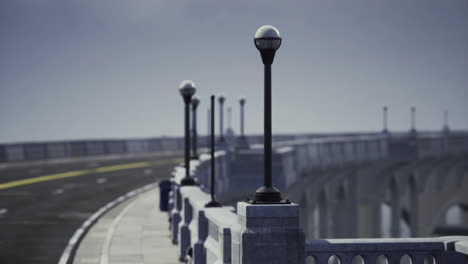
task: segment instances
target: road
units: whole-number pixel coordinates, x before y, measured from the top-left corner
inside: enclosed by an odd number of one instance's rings
[[[175,164],[181,161],[177,156],[166,157],[147,156],[136,158],[124,158],[109,160],[89,160],[74,162],[40,164],[6,167],[0,168],[0,264],[51,264],[58,263],[63,250],[73,234],[87,218],[107,203],[132,190],[155,181],[168,178]]]

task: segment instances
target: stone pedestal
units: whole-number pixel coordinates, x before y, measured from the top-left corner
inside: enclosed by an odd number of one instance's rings
[[[304,233],[299,226],[299,205],[295,204],[276,204],[254,205],[243,202],[237,203],[237,211],[240,230],[233,231],[232,242],[232,264],[259,264],[263,263],[268,264],[274,263],[303,264],[305,260],[304,253],[304,248],[305,238]]]

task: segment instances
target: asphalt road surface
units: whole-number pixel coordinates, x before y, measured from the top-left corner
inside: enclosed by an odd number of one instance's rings
[[[58,263],[62,253],[71,237],[84,221],[101,207],[125,193],[150,183],[163,179],[168,179],[174,166],[182,160],[172,155],[168,157],[146,156],[135,158],[123,158],[108,160],[88,160],[82,161],[11,166],[4,166],[0,168],[0,264],[53,264]]]

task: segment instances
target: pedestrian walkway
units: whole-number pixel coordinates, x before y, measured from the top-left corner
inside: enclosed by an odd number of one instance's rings
[[[81,242],[74,259],[73,264],[175,264],[179,264],[177,254],[177,247],[171,243],[167,213],[159,211],[159,190],[154,189],[138,195],[119,205],[112,209],[100,218],[96,223],[89,231]]]

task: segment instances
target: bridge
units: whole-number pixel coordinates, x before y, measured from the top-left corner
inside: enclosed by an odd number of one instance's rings
[[[404,263],[468,263],[468,132],[450,130],[447,123],[442,131],[417,131],[415,124],[415,108],[411,107],[412,127],[408,132],[395,132],[388,129],[386,123],[387,108],[384,106],[384,127],[382,132],[272,135],[271,68],[275,54],[282,40],[277,29],[271,26],[262,26],[255,35],[254,44],[260,52],[264,67],[264,135],[248,136],[244,134],[244,99],[240,99],[241,118],[240,135],[235,135],[231,127],[224,129],[224,96],[218,96],[220,111],[219,137],[215,140],[215,95],[211,96],[210,131],[206,138],[198,135],[196,120],[197,98],[193,81],[182,81],[179,91],[184,101],[184,138],[168,137],[140,139],[79,140],[75,141],[12,143],[0,145],[0,263],[6,263],[113,264],[126,263],[172,263],[181,262],[201,264],[226,263],[242,264],[261,263]]]
[[[438,235],[465,234],[468,222],[466,210],[468,183],[468,133],[420,132],[415,138],[408,133],[372,133],[281,135],[274,137],[273,150],[274,185],[283,190],[285,197],[298,206],[295,218],[301,224],[295,227],[308,239],[303,254],[313,255],[317,262],[325,251],[314,252],[324,244],[314,245],[326,237],[329,243],[325,252],[335,252],[342,261],[351,253],[357,256],[371,256],[353,248],[365,248],[366,252],[380,243],[383,249],[401,244],[397,251],[379,251],[387,257],[409,255],[418,258],[410,248],[427,246],[426,252],[444,259],[448,249],[463,249],[463,243],[454,238],[430,238]],[[2,233],[10,240],[2,239],[2,256],[6,261],[18,258],[11,254],[20,242],[37,255],[37,240],[31,238],[35,236],[47,237],[57,226],[50,224],[50,206],[56,206],[57,210],[76,196],[73,191],[83,185],[90,189],[79,197],[84,201],[60,214],[55,219],[70,219],[58,225],[69,237],[101,202],[142,185],[172,175],[173,186],[170,215],[173,241],[181,247],[174,259],[186,259],[185,251],[198,245],[208,252],[212,250],[209,243],[201,243],[197,237],[204,232],[200,228],[210,228],[209,220],[223,227],[224,232],[233,232],[238,226],[238,201],[251,197],[262,181],[263,167],[262,137],[258,136],[245,137],[243,144],[237,144],[238,140],[227,139],[232,145],[225,144],[216,150],[216,193],[227,209],[204,208],[204,203],[210,200],[210,157],[205,151],[192,161],[191,175],[197,179],[198,187],[183,187],[178,184],[184,176],[184,166],[172,167],[182,160],[177,158],[183,151],[183,138],[168,138],[66,142],[51,142],[2,145],[3,155],[0,190],[2,197],[1,208],[9,208],[0,218],[3,227],[16,223],[10,231],[2,228]],[[58,233],[54,239],[41,240],[46,246],[49,240],[58,256],[68,242],[66,236],[57,243]],[[115,182],[102,195],[85,198],[87,193],[97,192],[106,181]],[[233,258],[231,250],[216,252],[216,258]],[[33,222],[44,229],[31,233],[30,225],[26,221]],[[455,211],[458,219],[455,223],[446,220],[451,211]],[[234,245],[233,235],[225,236],[219,231],[225,242]],[[36,216],[32,219],[23,214],[32,210]],[[44,173],[53,173],[53,179],[44,179]],[[142,175],[130,180],[125,176],[129,174]],[[445,245],[435,251],[433,244]],[[207,143],[200,140],[202,149],[206,149]],[[33,197],[45,201],[31,203]],[[213,232],[209,231],[203,238],[204,242]],[[24,208],[26,203],[38,208]],[[185,214],[190,207],[192,218]],[[201,215],[207,221],[202,226]],[[219,211],[219,217],[210,211]],[[219,239],[212,247],[218,247]],[[41,194],[32,194],[41,189]],[[76,171],[70,174],[63,171]],[[60,196],[63,201],[54,199]],[[80,172],[83,168],[90,171]]]
[[[468,136],[464,133],[449,135],[440,133],[414,136],[401,134],[392,136],[388,134],[302,139],[274,143],[274,185],[285,189],[289,200],[298,204],[293,213],[282,215],[280,208],[295,205],[253,205],[243,202],[237,202],[237,210],[229,205],[221,214],[220,209],[203,208],[203,204],[211,200],[207,192],[212,187],[208,177],[209,157],[203,154],[198,161],[193,161],[193,174],[199,183],[199,187],[184,187],[179,184],[184,175],[182,168],[176,168],[173,180],[173,209],[170,214],[173,242],[179,244],[181,260],[185,258],[187,249],[192,248],[195,263],[216,263],[216,259],[231,263],[261,263],[281,258],[278,263],[303,263],[284,252],[298,246],[298,257],[304,254],[313,258],[316,263],[338,263],[336,258],[348,264],[355,258],[373,264],[377,258],[388,258],[391,264],[402,259],[408,263],[431,263],[429,256],[435,257],[438,263],[464,263],[466,257],[449,252],[441,253],[441,247],[434,252],[431,246],[437,244],[445,249],[462,247],[458,237],[428,238],[450,229],[450,223],[445,220],[449,209],[459,205],[459,227],[466,230],[467,174],[467,149]],[[220,151],[216,152],[216,191],[221,200],[237,192],[246,193],[261,184],[261,168],[258,164],[261,154],[254,146],[248,150]],[[251,246],[263,249],[265,243],[269,245],[268,255],[257,255],[256,251],[248,251]],[[302,252],[303,242],[302,231],[308,240]],[[285,232],[292,237],[279,237],[277,232]],[[318,238],[348,238],[322,240]],[[300,220],[300,225],[293,224],[295,220]],[[278,225],[285,225],[283,231]],[[363,237],[375,239],[359,239]],[[267,243],[264,239],[272,239]]]

